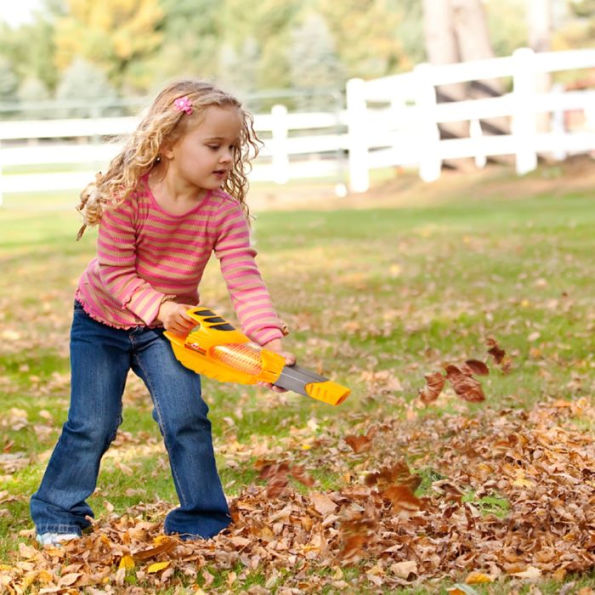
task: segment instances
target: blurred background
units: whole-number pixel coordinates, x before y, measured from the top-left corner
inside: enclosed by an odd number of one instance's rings
[[[116,151],[111,144],[133,129],[136,115],[168,80],[185,76],[210,79],[239,96],[256,115],[257,128],[266,145],[252,179],[284,184],[291,179],[327,179],[340,195],[369,189],[369,171],[413,166],[427,182],[437,178],[445,167],[464,170],[485,165],[486,161],[515,162],[518,174],[532,170],[541,155],[561,159],[572,153],[590,153],[595,147],[593,116],[595,73],[595,0],[364,0],[337,2],[326,0],[164,0],[1,0],[0,27],[0,198],[15,193],[78,188]],[[546,102],[527,125],[526,106],[539,103],[538,97]],[[459,102],[458,111],[435,112],[433,105]],[[457,72],[447,67],[456,63],[476,64],[469,72]],[[353,79],[376,83],[366,86],[348,85]],[[571,130],[583,135],[560,141]],[[534,54],[518,54],[519,48],[529,48]],[[551,53],[569,56],[556,60]],[[556,91],[557,97],[539,95]],[[555,136],[537,138],[539,132]],[[419,66],[433,65],[431,72]]]

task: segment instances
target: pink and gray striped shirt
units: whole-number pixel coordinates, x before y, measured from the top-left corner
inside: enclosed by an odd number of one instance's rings
[[[121,205],[104,213],[100,223],[97,244],[97,256],[88,265],[79,282],[75,297],[92,318],[116,328],[129,328],[142,325],[160,326],[156,319],[162,299],[173,297],[179,303],[199,304],[198,286],[212,251],[217,256],[236,313],[245,334],[260,345],[281,337],[283,325],[274,311],[268,292],[255,262],[256,251],[251,247],[249,228],[245,215],[239,202],[221,190],[210,191],[198,205],[183,215],[174,215],[161,208],[145,182],[139,191]]]

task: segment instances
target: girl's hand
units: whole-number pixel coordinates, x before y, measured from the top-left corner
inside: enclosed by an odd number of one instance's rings
[[[196,324],[194,320],[188,315],[186,311],[194,306],[187,304],[181,304],[171,301],[164,301],[160,306],[157,318],[163,325],[166,330],[179,335],[186,335]]]
[[[283,351],[282,343],[282,339],[275,339],[262,346],[264,348],[278,353],[284,357],[287,365],[292,365],[296,363],[296,358],[294,354],[289,352]],[[272,390],[275,392],[280,393],[287,392],[286,389],[281,388],[268,383],[261,382],[259,385]]]

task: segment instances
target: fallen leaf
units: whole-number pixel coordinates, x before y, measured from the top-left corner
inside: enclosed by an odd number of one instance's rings
[[[477,591],[468,585],[459,583],[452,586],[454,587],[447,588],[447,593],[450,595],[478,595]]]
[[[467,585],[474,584],[492,583],[495,579],[491,576],[483,573],[477,572],[472,572],[466,577],[465,582]]]
[[[123,568],[127,570],[133,569],[135,566],[134,559],[129,555],[123,555],[120,561],[118,568]]]
[[[511,573],[511,575],[521,578],[532,579],[537,579],[541,577],[542,573],[540,569],[533,566],[528,566],[524,571]]]
[[[413,560],[409,561],[405,561],[393,563],[390,567],[390,571],[394,573],[398,577],[407,580],[411,574],[417,574],[417,562]]]
[[[147,572],[150,574],[159,572],[169,567],[171,563],[171,561],[166,561],[162,562],[157,562],[152,564],[147,568]]]
[[[371,439],[367,436],[363,435],[357,436],[353,435],[349,435],[345,437],[345,441],[352,449],[356,454],[363,452],[370,449],[371,445]]]
[[[316,511],[324,517],[332,513],[336,510],[337,504],[326,495],[321,493],[315,493],[310,495],[310,499]]]

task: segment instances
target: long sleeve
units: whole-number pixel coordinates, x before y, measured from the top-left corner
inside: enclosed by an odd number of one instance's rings
[[[147,325],[153,323],[158,313],[160,305],[166,294],[158,291],[149,283],[139,275],[137,259],[136,238],[133,207],[130,203],[125,203],[117,208],[108,210],[103,214],[99,229],[97,244],[97,255],[99,276],[105,289],[122,308],[130,311]]]
[[[218,226],[218,232],[214,248],[215,254],[220,262],[221,271],[229,291],[233,305],[243,330],[248,337],[262,345],[272,340],[283,336],[282,324],[275,312],[268,291],[255,261],[256,251],[250,244],[250,233],[246,218],[239,204],[232,204],[224,212]]]

